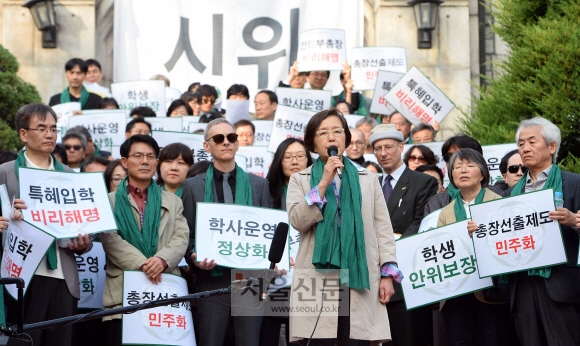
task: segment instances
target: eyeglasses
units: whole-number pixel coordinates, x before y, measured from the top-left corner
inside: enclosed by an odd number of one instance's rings
[[[394,145],[390,146],[378,147],[374,148],[373,152],[376,154],[380,154],[384,151],[390,152],[391,151],[395,148],[397,147],[397,145]]]
[[[339,136],[343,135],[345,131],[343,128],[336,128],[332,130],[329,130],[331,131],[325,130],[317,131],[316,134],[319,137],[323,139],[327,138],[329,135],[330,134],[331,134],[336,137]]]
[[[409,161],[418,161],[420,163],[425,164],[426,162],[426,161],[425,157],[421,156],[418,156],[412,155],[409,157]]]
[[[306,160],[307,157],[306,154],[302,153],[303,154],[292,155],[288,155],[283,157],[283,161],[287,162],[291,162],[295,157],[297,160],[298,161],[302,161]]]
[[[213,104],[215,103],[215,99],[212,99],[202,98],[202,103],[205,104]]]
[[[221,134],[217,134],[207,139],[206,141],[209,141],[211,138],[216,144],[220,144],[224,142],[225,138],[227,138],[228,142],[233,143],[237,142],[238,136],[236,133],[230,133],[226,135]]]
[[[508,172],[512,174],[516,174],[521,169],[523,174],[527,169],[527,167],[521,164],[517,164],[519,165],[512,165],[508,167]]]
[[[82,147],[81,145],[63,145],[65,149],[65,150],[70,151],[72,149],[74,149],[74,151],[79,151],[83,148]]]
[[[152,161],[157,159],[156,155],[152,154],[136,153],[134,154],[132,154],[128,155],[128,156],[137,160],[142,161],[144,157],[148,160],[146,161]]]
[[[34,131],[40,134],[42,133],[46,133],[57,134],[61,132],[61,130],[60,129],[52,128],[23,128],[26,130]]]

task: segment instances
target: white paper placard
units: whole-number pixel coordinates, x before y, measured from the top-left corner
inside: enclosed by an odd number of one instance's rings
[[[473,234],[473,242],[478,261],[479,277],[486,277],[560,264],[567,261],[563,240],[558,222],[549,219],[548,212],[555,209],[552,189],[546,189],[517,196],[504,198],[470,206],[471,219],[480,225],[479,229]]]
[[[75,257],[78,271],[80,288],[80,299],[78,302],[78,308],[99,309],[103,309],[103,296],[106,273],[105,269],[106,257],[101,241],[93,241],[93,246],[91,250],[81,255],[75,253]]]
[[[165,87],[166,110],[168,110],[172,102],[180,98],[182,94],[182,92],[178,89],[171,87]]]
[[[122,340],[123,344],[138,345],[174,345],[195,346],[196,342],[193,321],[189,302],[179,302],[171,305],[142,310],[136,312],[132,314],[124,314],[122,322],[123,326]],[[152,301],[188,295],[187,281],[183,278],[174,274],[162,273],[161,283],[155,285],[149,280],[146,274],[140,271],[124,271],[123,290],[123,307],[141,304]]]
[[[152,131],[165,131],[178,132],[182,132],[182,125],[184,117],[149,117],[145,120],[150,123],[152,127]]]
[[[233,126],[237,121],[242,120],[250,120],[249,114],[250,102],[249,100],[236,100],[226,99],[226,113],[225,117]]]
[[[476,265],[479,261],[475,257],[472,243],[467,231],[467,221],[462,221],[397,240],[396,245],[398,267],[405,275],[405,279],[401,282],[406,306],[408,310],[472,292],[493,286],[491,278],[480,279],[478,275]]]
[[[201,123],[199,122],[200,118],[199,116],[183,116],[185,117],[181,117],[182,121],[182,132],[193,133],[200,130],[203,132],[207,126],[207,123]]]
[[[422,122],[430,125],[434,121],[441,123],[446,116],[455,107],[452,101],[428,78],[416,67],[414,66],[385,94],[384,98],[407,119],[412,123],[416,125]]]
[[[61,143],[62,141],[61,139],[64,134],[67,131],[68,121],[70,117],[73,117],[73,112],[81,110],[81,106],[80,102],[69,102],[67,103],[62,103],[51,107],[57,116],[57,128],[61,130],[61,132],[57,137],[57,143]]]
[[[93,109],[91,110],[84,110],[82,111],[82,115],[103,114],[116,114],[130,119],[129,121],[133,119],[129,117],[130,111],[131,110],[121,109]],[[123,131],[125,130],[124,128]]]
[[[354,86],[354,90],[358,91],[375,89],[377,78],[380,70],[386,70],[403,74],[407,73],[406,53],[406,49],[402,47],[359,47],[352,50],[352,57],[351,76]]]
[[[274,209],[217,203],[197,203],[196,234],[195,240],[196,244],[197,258],[203,258],[214,259],[218,265],[239,269],[263,269],[269,267],[268,254],[270,250],[270,246],[277,224],[281,222],[288,222],[288,217],[285,211]],[[288,246],[286,246],[281,260],[277,267],[281,268],[289,268],[289,257]]]
[[[268,151],[266,147],[244,146],[240,146],[236,154],[246,157],[246,172],[254,174],[263,178],[266,178],[273,159],[273,154]]]
[[[437,209],[424,217],[419,227],[418,232],[419,233],[429,231],[433,229],[437,228],[438,221],[441,211],[441,209]]]
[[[270,120],[253,120],[252,122],[255,127],[255,137],[254,146],[260,146],[267,147],[269,144],[272,129],[274,121]]]
[[[311,117],[317,113],[309,111],[278,105],[274,120],[273,121],[274,123],[272,128],[270,142],[269,141],[268,151],[275,153],[278,146],[281,142],[287,138],[297,138],[303,140],[306,127]]]
[[[143,80],[141,81],[136,81],[112,83],[111,86],[111,91],[114,97],[118,102],[120,109],[131,110],[134,108],[144,106],[149,107],[155,111],[158,117],[162,117],[166,116],[166,111],[165,82],[161,80]]]
[[[24,221],[18,220],[11,220],[8,229],[3,233],[6,233],[6,241],[4,242],[3,249],[1,272],[1,277],[5,278],[12,277],[21,277],[25,282],[25,294],[30,281],[48,249],[53,244],[54,238],[48,234]],[[18,300],[17,285],[5,285],[5,288],[14,299]]]
[[[299,36],[299,41],[297,59],[300,71],[318,71],[337,70],[342,71],[344,68],[343,64],[347,61],[345,37],[345,31],[340,29],[314,29],[301,32]]]
[[[396,110],[393,106],[388,103],[383,96],[404,76],[404,73],[393,72],[389,71],[379,70],[374,89],[374,93],[370,108],[370,112],[378,114],[389,115],[393,114]]]
[[[11,206],[10,198],[7,191],[6,186],[5,184],[1,184],[0,187],[0,200],[1,206],[2,216],[8,218],[10,220],[12,207]]]
[[[278,87],[276,90],[276,94],[278,98],[278,105],[302,109],[317,112],[331,108],[331,103],[332,95],[330,90],[319,90],[298,88]]]
[[[26,221],[58,239],[78,237],[78,234],[92,234],[117,229],[102,172],[86,173],[74,173],[24,168],[19,168],[19,185],[20,197],[29,208],[21,210]]]
[[[88,129],[92,137],[93,143],[100,148],[106,150],[110,150],[113,145],[121,145],[125,140],[125,131],[127,122],[127,118],[116,113],[109,113],[105,110],[104,112],[94,113],[85,116],[85,114],[69,118],[68,127],[82,126]]]
[[[120,150],[120,146],[112,146],[111,149],[111,156],[115,159],[121,159]]]
[[[364,116],[358,115],[348,114],[344,114],[344,116],[347,121],[348,127],[351,128],[356,128],[356,123],[360,120],[364,118]]]

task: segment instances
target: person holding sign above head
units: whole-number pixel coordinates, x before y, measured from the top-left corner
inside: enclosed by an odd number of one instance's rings
[[[516,139],[520,156],[527,171],[512,188],[506,191],[506,195],[514,196],[533,191],[550,188],[563,194],[563,206],[557,206],[557,210],[549,213],[550,219],[559,222],[568,261],[564,264],[517,273],[509,275],[511,306],[518,337],[523,345],[580,345],[580,339],[580,314],[580,269],[577,265],[578,260],[579,230],[577,226],[576,215],[580,208],[580,175],[561,170],[556,163],[561,140],[560,129],[548,120],[539,117],[521,121],[516,134]]]
[[[24,323],[32,323],[69,316],[76,314],[80,291],[78,271],[74,254],[81,254],[91,250],[92,244],[88,235],[83,236],[79,234],[78,239],[74,239],[69,242],[67,247],[61,247],[55,242],[49,249],[40,263],[28,286],[24,301]],[[24,167],[65,172],[74,172],[70,168],[59,163],[51,154],[55,148],[58,132],[57,125],[57,116],[51,108],[42,104],[29,104],[19,109],[15,117],[16,127],[22,141],[25,145],[25,150],[21,150],[16,160],[0,165],[0,184],[5,184],[10,197],[16,196],[13,207],[15,208],[14,219],[22,219],[23,215],[19,210],[27,208],[23,200],[19,199],[19,168]],[[64,327],[40,330],[28,333],[31,337],[35,345],[70,345],[72,336],[72,325]],[[8,308],[8,322],[16,324],[16,313],[19,308],[17,302],[10,300],[6,300]]]
[[[193,271],[196,278],[193,291],[198,292],[229,287],[231,283],[231,269],[219,266],[212,258],[197,258],[195,247],[196,221],[196,203],[203,202],[224,203],[250,206],[269,207],[270,194],[267,181],[255,175],[246,173],[235,163],[235,155],[239,146],[234,126],[222,117],[208,123],[204,135],[204,149],[211,154],[214,163],[208,168],[207,173],[198,175],[185,181],[182,196],[184,212],[190,231],[190,239],[185,258],[189,266]],[[233,319],[233,328],[237,345],[258,346],[262,318],[255,316],[235,316],[231,318],[231,296],[218,296],[214,298],[202,299],[197,302],[196,327],[199,332],[198,344],[203,345],[214,346],[222,346],[229,323]],[[239,266],[243,268],[243,262]]]
[[[80,102],[81,106],[81,110],[99,109],[101,97],[98,95],[88,91],[83,85],[84,80],[88,69],[87,63],[83,60],[78,58],[72,58],[65,65],[66,76],[69,86],[63,90],[63,92],[55,95],[50,98],[49,105],[50,106],[71,102]]]
[[[161,151],[159,158],[159,164],[157,167],[157,182],[160,186],[162,190],[172,193],[181,198],[182,194],[183,185],[190,167],[193,165],[193,156],[190,148],[181,143],[173,143],[164,147]]]
[[[363,95],[359,92],[354,92],[352,91],[354,87],[351,77],[351,68],[349,64],[345,62],[343,65],[344,69],[340,75],[340,82],[343,87],[343,91],[338,95],[332,98],[332,104],[336,104],[341,101],[345,101],[350,104],[354,111],[348,114],[356,114],[365,116],[368,115],[368,109],[367,111],[366,101]]]
[[[145,135],[150,135],[152,128],[151,124],[143,118],[139,117],[135,118],[128,123],[127,122],[125,134],[126,140],[136,134]]]
[[[288,75],[284,81],[280,81],[278,86],[280,87],[303,88],[307,80],[308,72],[298,72],[298,65],[299,65],[298,61],[294,61],[293,65],[290,67]]]
[[[334,345],[338,336],[341,345],[370,345],[371,341],[384,342],[391,339],[385,306],[394,292],[392,280],[400,281],[403,277],[396,264],[394,236],[386,206],[377,179],[365,169],[358,170],[352,162],[343,158],[343,154],[352,139],[346,121],[337,110],[333,109],[317,113],[310,120],[305,131],[305,143],[308,151],[317,153],[319,157],[312,166],[290,177],[286,202],[290,223],[301,234],[292,285],[291,308],[297,311],[313,311],[306,314],[290,314],[290,332],[292,342],[308,338],[310,345]],[[340,286],[348,295],[341,298],[350,300],[350,310],[343,313],[332,308],[333,313],[320,315],[314,306],[321,307],[323,286],[339,280],[349,286]],[[304,282],[316,282],[316,289],[309,288],[304,286]],[[336,270],[325,273],[325,269],[341,269],[340,276]],[[324,302],[325,308],[330,303],[327,298]]]
[[[509,306],[504,303],[489,302],[485,299],[482,290],[474,293],[450,299],[441,303],[449,345],[508,345]],[[489,173],[485,159],[478,151],[468,148],[457,150],[450,158],[448,175],[450,182],[459,192],[441,212],[439,216],[438,227],[470,219],[469,205],[472,205],[501,198],[501,196],[488,189],[489,179]],[[468,222],[468,227],[477,227],[476,220]]]
[[[159,148],[157,143],[152,137],[144,135],[134,135],[125,141],[120,148],[122,166],[127,169],[127,175],[118,186],[117,190],[109,194],[118,230],[101,234],[101,241],[107,257],[106,278],[103,296],[103,303],[105,310],[122,307],[123,296],[123,270],[143,271],[153,284],[159,284],[162,272],[180,275],[178,265],[186,250],[189,232],[186,221],[182,214],[183,206],[180,198],[160,188],[153,179],[158,163]],[[122,337],[122,314],[102,318],[107,330],[108,345],[121,345]]]
[[[262,90],[256,94],[254,102],[255,106],[255,120],[273,120],[274,118],[278,103],[278,99],[276,94],[269,90]]]

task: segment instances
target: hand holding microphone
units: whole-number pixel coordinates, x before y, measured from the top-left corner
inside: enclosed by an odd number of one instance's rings
[[[340,159],[338,156],[338,150],[337,146],[333,146],[335,145],[331,146],[327,149],[327,153],[329,157],[329,159],[333,157]],[[339,166],[336,167],[336,172],[337,172],[340,179],[342,179],[342,176],[341,167],[345,167],[344,166],[341,161]]]

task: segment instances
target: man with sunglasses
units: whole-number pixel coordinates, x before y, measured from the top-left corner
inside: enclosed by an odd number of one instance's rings
[[[87,140],[84,136],[74,133],[68,133],[62,138],[62,142],[67,154],[67,158],[68,166],[76,172],[80,172],[82,162],[85,157],[85,152],[87,144]]]
[[[213,163],[208,169],[207,173],[198,175],[185,181],[182,194],[184,213],[190,229],[190,240],[185,258],[196,278],[193,292],[199,292],[231,286],[231,269],[219,266],[214,259],[202,258],[197,258],[195,248],[196,206],[197,202],[208,202],[269,207],[269,189],[267,180],[252,174],[245,173],[235,162],[235,155],[239,147],[238,138],[235,127],[222,117],[208,123],[204,135],[204,149],[212,155]],[[215,297],[210,300],[198,300],[195,321],[199,334],[198,345],[222,346],[230,321],[233,321],[233,328],[237,345],[259,346],[261,317],[249,316],[237,316],[231,317],[232,313],[230,305],[232,297],[224,295]]]

